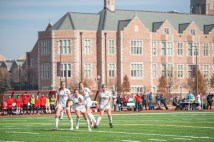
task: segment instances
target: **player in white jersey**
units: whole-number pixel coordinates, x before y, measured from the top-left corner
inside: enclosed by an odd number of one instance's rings
[[[55,104],[57,109],[56,111],[55,118],[55,126],[54,130],[57,130],[58,129],[59,119],[60,112],[66,109],[66,112],[69,119],[70,125],[70,130],[73,130],[73,120],[69,109],[66,108],[68,98],[69,98],[71,94],[70,90],[65,87],[66,85],[66,84],[63,80],[61,83],[61,86],[57,93],[56,102]]]
[[[91,129],[88,118],[87,117],[86,109],[85,108],[85,104],[84,97],[80,94],[78,89],[75,89],[74,91],[74,95],[71,97],[70,97],[68,101],[71,100],[69,101],[73,101],[73,106],[76,113],[77,118],[76,121],[76,129],[80,129],[79,128],[80,114],[81,112],[86,122],[87,128],[88,126],[88,131],[91,131]]]
[[[102,86],[102,91],[100,91],[98,96],[99,98],[99,105],[100,115],[97,120],[96,125],[95,124],[94,128],[98,128],[98,126],[100,122],[103,117],[104,113],[104,111],[107,111],[107,113],[109,121],[110,128],[113,128],[112,121],[111,108],[112,96],[111,92],[107,91],[107,87],[104,83]]]
[[[90,96],[91,94],[91,90],[88,88],[83,86],[85,85],[81,82],[79,84],[79,88],[80,94],[84,96],[85,104],[86,111],[89,119],[91,123],[91,127],[92,126],[96,123],[96,121],[93,114],[91,112],[91,100]]]

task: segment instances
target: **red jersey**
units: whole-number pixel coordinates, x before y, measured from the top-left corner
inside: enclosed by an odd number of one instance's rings
[[[40,107],[40,99],[35,99],[35,107],[38,108]]]
[[[124,97],[123,96],[122,101],[126,103],[127,101],[128,100]]]
[[[41,96],[40,99],[40,105],[42,106],[46,106],[46,97],[45,96]]]
[[[30,94],[24,95],[23,94],[21,95],[22,99],[23,105],[28,105],[29,100],[30,96]]]
[[[3,102],[3,109],[7,109],[7,102]]]
[[[8,98],[6,102],[7,102],[7,108],[12,108],[13,100],[12,98]]]
[[[16,105],[16,107],[21,107],[21,99],[17,98],[15,99]]]
[[[135,99],[137,103],[141,102],[141,98],[140,94],[137,93],[135,97]]]

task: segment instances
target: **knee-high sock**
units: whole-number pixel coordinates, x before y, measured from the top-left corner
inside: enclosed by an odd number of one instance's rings
[[[98,126],[102,118],[102,117],[99,116],[97,120],[96,125]]]
[[[63,119],[64,113],[62,110],[60,113],[60,119]]]
[[[80,118],[77,117],[76,120],[76,129],[80,128],[79,127],[79,124]]]
[[[59,118],[55,118],[55,128],[58,128],[59,120]]]
[[[96,121],[93,114],[92,113],[88,113],[88,115],[90,122],[92,122],[96,123]]]
[[[73,119],[72,118],[69,120],[70,124],[70,128],[73,129]]]
[[[109,123],[112,123],[112,116],[108,116]]]

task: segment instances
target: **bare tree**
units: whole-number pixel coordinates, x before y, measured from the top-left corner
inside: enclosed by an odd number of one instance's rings
[[[128,77],[126,74],[123,79],[122,88],[122,92],[126,94],[126,96],[129,91],[130,93],[131,87],[130,82]]]
[[[159,93],[166,94],[167,82],[166,77],[162,76],[159,78],[158,92]]]

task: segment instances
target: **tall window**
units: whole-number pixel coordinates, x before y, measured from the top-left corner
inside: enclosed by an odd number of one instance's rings
[[[63,54],[71,54],[71,40],[69,40],[63,39],[65,40],[60,40],[60,53]]]
[[[183,43],[178,43],[178,56],[182,56],[183,54]]]
[[[172,64],[168,64],[167,67],[167,75],[168,77],[172,77],[173,75],[173,65]]]
[[[142,47],[143,45],[142,41],[138,40],[132,40],[131,43],[131,54],[142,54]]]
[[[131,66],[131,77],[143,77],[143,64],[141,63],[132,63]]]
[[[108,43],[108,53],[111,54],[115,54],[115,40],[109,40]]]
[[[153,41],[152,44],[152,55],[154,55],[154,57],[157,53],[157,42]]]
[[[109,77],[115,77],[116,71],[116,65],[114,64],[109,64],[108,67]]]
[[[183,78],[184,66],[180,64],[178,66],[178,78]]]
[[[169,28],[164,28],[164,32],[165,34],[169,34]]]
[[[132,91],[132,95],[135,95],[137,92],[141,94],[142,96],[143,92],[143,87],[141,86],[133,86],[131,87]]]
[[[208,56],[208,43],[204,43],[204,56]]]
[[[188,56],[192,56],[193,55],[192,52],[193,54],[192,43],[188,43]]]
[[[203,69],[204,73],[203,72],[204,76],[205,77],[209,77],[209,65],[204,65]]]
[[[196,33],[195,29],[191,29],[190,33],[191,35],[195,35]]]
[[[41,64],[41,78],[44,79],[49,79],[50,77],[50,65],[47,63],[43,63],[45,64]]]
[[[161,50],[161,54],[162,56],[166,56],[166,42],[162,42]]]
[[[152,77],[155,78],[157,77],[157,65],[156,64],[152,64]]]
[[[188,65],[188,78],[191,78],[192,77],[193,65]]]
[[[168,47],[167,48],[169,57],[170,56],[174,55],[173,54],[173,43],[172,42],[168,42]]]
[[[61,64],[61,77],[71,77],[71,64],[69,64],[63,63],[65,64]]]
[[[162,76],[166,77],[166,64],[162,64],[161,66]]]
[[[41,51],[41,55],[46,55],[50,54],[50,45],[48,44],[50,44],[49,40],[41,40],[40,43]]]
[[[85,39],[84,42],[84,54],[89,55],[93,54],[92,53],[91,40],[89,39]]]
[[[85,69],[84,71],[85,73],[85,77],[88,78],[92,77],[92,64],[90,63],[86,63],[85,66],[84,70]]]

